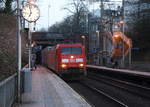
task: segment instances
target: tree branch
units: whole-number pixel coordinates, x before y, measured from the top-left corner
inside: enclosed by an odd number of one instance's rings
[[[74,12],[67,8],[62,8],[65,9],[74,14]]]
[[[6,3],[6,1],[2,0],[0,0],[0,2]]]

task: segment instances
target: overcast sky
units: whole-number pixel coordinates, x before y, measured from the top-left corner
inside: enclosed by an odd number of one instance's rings
[[[58,22],[59,22],[65,18],[63,17],[66,17],[68,13],[67,11],[63,9],[68,3],[67,1],[69,0],[38,0],[37,3],[40,9],[40,15],[41,13],[40,18],[37,22],[36,27],[36,29],[40,30],[39,29],[43,28],[47,29],[49,23],[49,27],[50,26],[55,23]]]
[[[68,15],[69,15],[69,12],[68,11],[63,9],[65,7],[67,7],[67,3],[68,5],[70,1],[71,3],[71,0],[37,0],[37,5],[39,6],[40,10],[40,18],[37,22],[36,26],[36,30],[40,30],[41,28],[45,28],[47,31],[48,26],[50,26],[56,23],[56,22],[60,22],[61,21]],[[114,0],[117,1],[121,1],[119,0]]]

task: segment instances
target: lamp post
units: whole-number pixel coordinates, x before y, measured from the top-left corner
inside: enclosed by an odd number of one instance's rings
[[[85,47],[85,36],[84,35],[80,37],[83,39],[83,44]]]
[[[99,37],[100,39],[99,34],[100,33],[97,29],[96,34],[98,38],[97,41],[98,49],[99,47]]]
[[[48,5],[48,30],[49,28],[49,15],[50,17],[49,11],[50,13],[50,7],[52,6]]]
[[[97,29],[96,34],[98,39],[97,40],[98,51],[100,51],[100,34],[98,33],[100,33]],[[100,64],[100,55],[98,55],[98,64]],[[102,63],[101,62],[101,64],[102,64]]]
[[[125,53],[124,55],[125,51],[124,48],[125,50],[124,39],[124,20],[122,20],[123,21],[120,21],[121,26],[122,24],[121,28],[122,26],[122,32],[123,42],[123,46],[122,53],[123,51],[122,60],[122,67],[125,67]]]
[[[85,39],[86,39],[84,35],[81,36],[81,37],[83,40],[83,44],[85,48],[85,56],[86,54],[86,44]]]

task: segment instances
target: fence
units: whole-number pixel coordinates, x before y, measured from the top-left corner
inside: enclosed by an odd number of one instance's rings
[[[15,74],[10,77],[1,82],[0,83],[0,107],[11,107],[11,106],[15,100],[17,93],[16,86],[17,88],[16,84],[17,86],[17,74]]]

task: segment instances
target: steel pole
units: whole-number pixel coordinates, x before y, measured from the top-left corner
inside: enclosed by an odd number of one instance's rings
[[[49,28],[49,15],[50,9],[49,11],[50,5],[48,3],[48,30]]]
[[[125,48],[124,43],[124,39],[125,33],[124,35],[125,31],[123,30],[125,30],[124,26],[125,22],[124,18],[125,14],[124,7],[124,0],[122,1],[123,9],[123,14],[122,18],[123,22],[122,30],[123,36],[123,55],[122,62],[122,66],[125,67],[125,57],[124,50]]]
[[[103,32],[103,15],[104,9],[103,0],[100,0],[101,4],[100,5],[101,11],[100,9],[101,19],[101,24],[100,29],[101,27],[101,32]],[[104,49],[104,35],[102,33],[102,59],[101,57],[102,60],[101,61],[103,66],[103,61],[104,57],[103,53]]]
[[[123,35],[123,57],[122,61],[123,63],[123,67],[125,67],[125,55],[124,52],[125,54],[125,50],[124,39],[124,35],[125,37],[124,32],[124,23],[123,25],[123,33],[122,31]]]
[[[21,86],[20,82],[21,78],[20,74],[21,68],[21,39],[20,28],[21,30],[20,23],[21,19],[20,18],[20,0],[17,0],[17,58],[18,72],[18,81],[17,79],[18,83],[18,92],[17,95],[19,104],[21,101],[21,92],[20,87],[21,89],[20,84]]]
[[[132,46],[131,46],[130,45],[129,56],[129,68],[131,68],[132,62]],[[132,41],[133,40],[129,40],[131,41],[131,45],[132,45]]]
[[[85,50],[85,54],[87,57],[87,54],[86,47],[87,49],[86,44],[86,40],[85,39],[87,38],[82,39],[84,40],[84,44]]]
[[[100,60],[100,56],[99,51],[100,53],[100,36],[99,38],[100,34],[99,36],[99,30],[96,31],[97,41],[96,40],[97,44],[96,46],[98,50],[97,49],[98,53],[98,60],[96,61],[99,66],[101,64]]]
[[[31,69],[31,29],[30,31],[31,27],[31,25],[32,24],[28,23],[29,31],[28,32],[29,44],[29,61],[28,59],[29,63],[28,61],[30,71]]]

